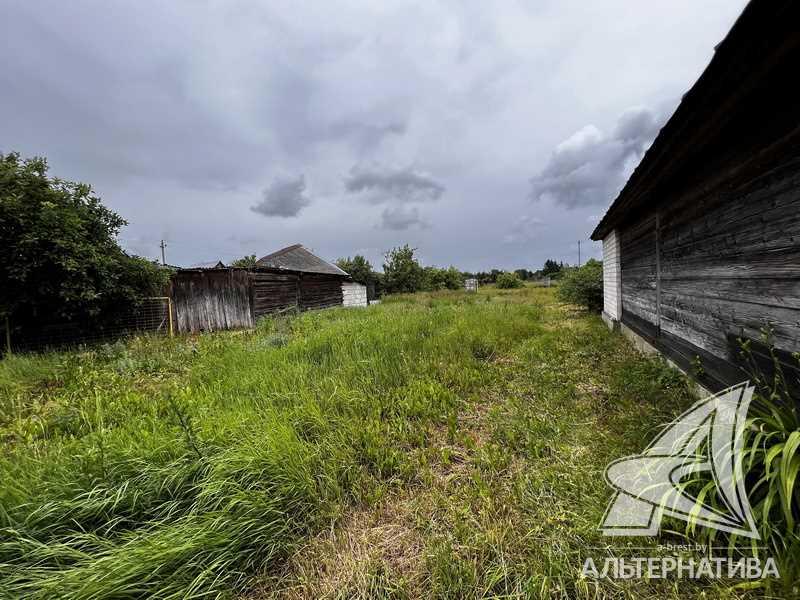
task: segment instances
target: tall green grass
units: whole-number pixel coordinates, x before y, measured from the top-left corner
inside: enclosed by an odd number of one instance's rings
[[[5,445],[0,461],[0,593],[5,597],[117,598],[122,597],[195,598],[221,597],[243,588],[250,577],[284,560],[303,539],[332,520],[350,503],[361,501],[387,482],[411,480],[416,476],[408,451],[425,443],[425,423],[442,423],[487,382],[486,360],[536,332],[541,312],[535,305],[478,302],[457,294],[423,301],[397,301],[359,311],[333,310],[262,322],[255,332],[172,340],[148,338],[76,354],[14,357],[0,364],[1,430]]]
[[[642,450],[663,426],[694,401],[685,379],[656,359],[642,357],[594,316],[555,305],[552,289],[483,290],[478,294],[447,292],[390,297],[379,305],[357,310],[337,309],[263,320],[256,330],[170,339],[146,337],[80,352],[11,357],[0,364],[0,598],[226,598],[296,583],[288,569],[324,531],[344,525],[351,514],[395,502],[394,513],[405,515],[389,531],[408,529],[419,545],[392,550],[410,553],[418,571],[397,573],[386,557],[372,556],[332,597],[518,597],[559,598],[740,597],[724,583],[684,581],[594,581],[579,577],[584,558],[620,552],[596,530],[611,494],[601,476],[609,461]],[[772,523],[783,508],[780,482],[793,473],[795,437],[769,433],[795,426],[765,414],[751,461],[769,465],[770,480],[762,485]],[[305,597],[316,597],[320,582],[304,581]]]

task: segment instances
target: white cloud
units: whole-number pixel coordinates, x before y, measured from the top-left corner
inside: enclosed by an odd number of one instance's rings
[[[531,179],[531,197],[535,200],[549,199],[568,208],[608,204],[619,192],[633,169],[656,136],[667,115],[655,113],[649,109],[640,107],[626,110],[619,118],[612,134],[606,135],[593,125],[587,125],[557,145],[545,167],[540,173]]]

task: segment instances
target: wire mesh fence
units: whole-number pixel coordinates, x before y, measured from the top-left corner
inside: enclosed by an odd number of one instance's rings
[[[4,319],[3,351],[8,353],[15,352],[37,352],[83,346],[113,341],[135,335],[148,334],[170,336],[174,333],[172,304],[169,297],[148,297],[121,313],[114,321],[106,322],[87,320],[38,323],[24,327],[16,327],[12,319]]]

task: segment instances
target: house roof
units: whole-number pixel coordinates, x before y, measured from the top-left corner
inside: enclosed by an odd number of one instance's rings
[[[300,244],[295,244],[260,258],[256,263],[257,267],[326,274],[349,277],[348,273],[333,264],[318,257]]]
[[[623,188],[591,235],[592,240],[600,240],[626,219],[674,196],[671,192],[677,182],[697,178],[709,162],[722,155],[725,147],[736,144],[735,130],[745,123],[753,123],[779,107],[770,108],[768,102],[776,104],[787,91],[775,89],[777,85],[789,85],[785,82],[792,78],[800,48],[800,38],[794,29],[800,14],[800,3],[793,0],[751,0],[721,43],[716,46],[714,56],[692,88],[683,96],[677,109],[662,129]]]
[[[216,261],[212,261],[202,262],[194,264],[189,267],[191,269],[217,269],[226,268],[226,265],[220,260]]]

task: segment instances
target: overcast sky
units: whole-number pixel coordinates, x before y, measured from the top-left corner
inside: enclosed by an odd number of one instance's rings
[[[587,1],[583,0],[366,2],[235,1],[231,2],[47,2],[6,0],[0,6],[0,151],[47,156],[53,175],[91,183],[106,203],[129,221],[119,240],[130,252],[156,258],[160,239],[167,239],[167,262],[180,265],[266,254],[298,241],[328,259],[362,253],[379,268],[383,251],[405,242],[417,247],[424,263],[468,269],[539,267],[546,258],[576,262],[578,240],[583,240],[583,256],[600,254],[587,237],[683,93],[694,83],[746,2],[738,0]]]

